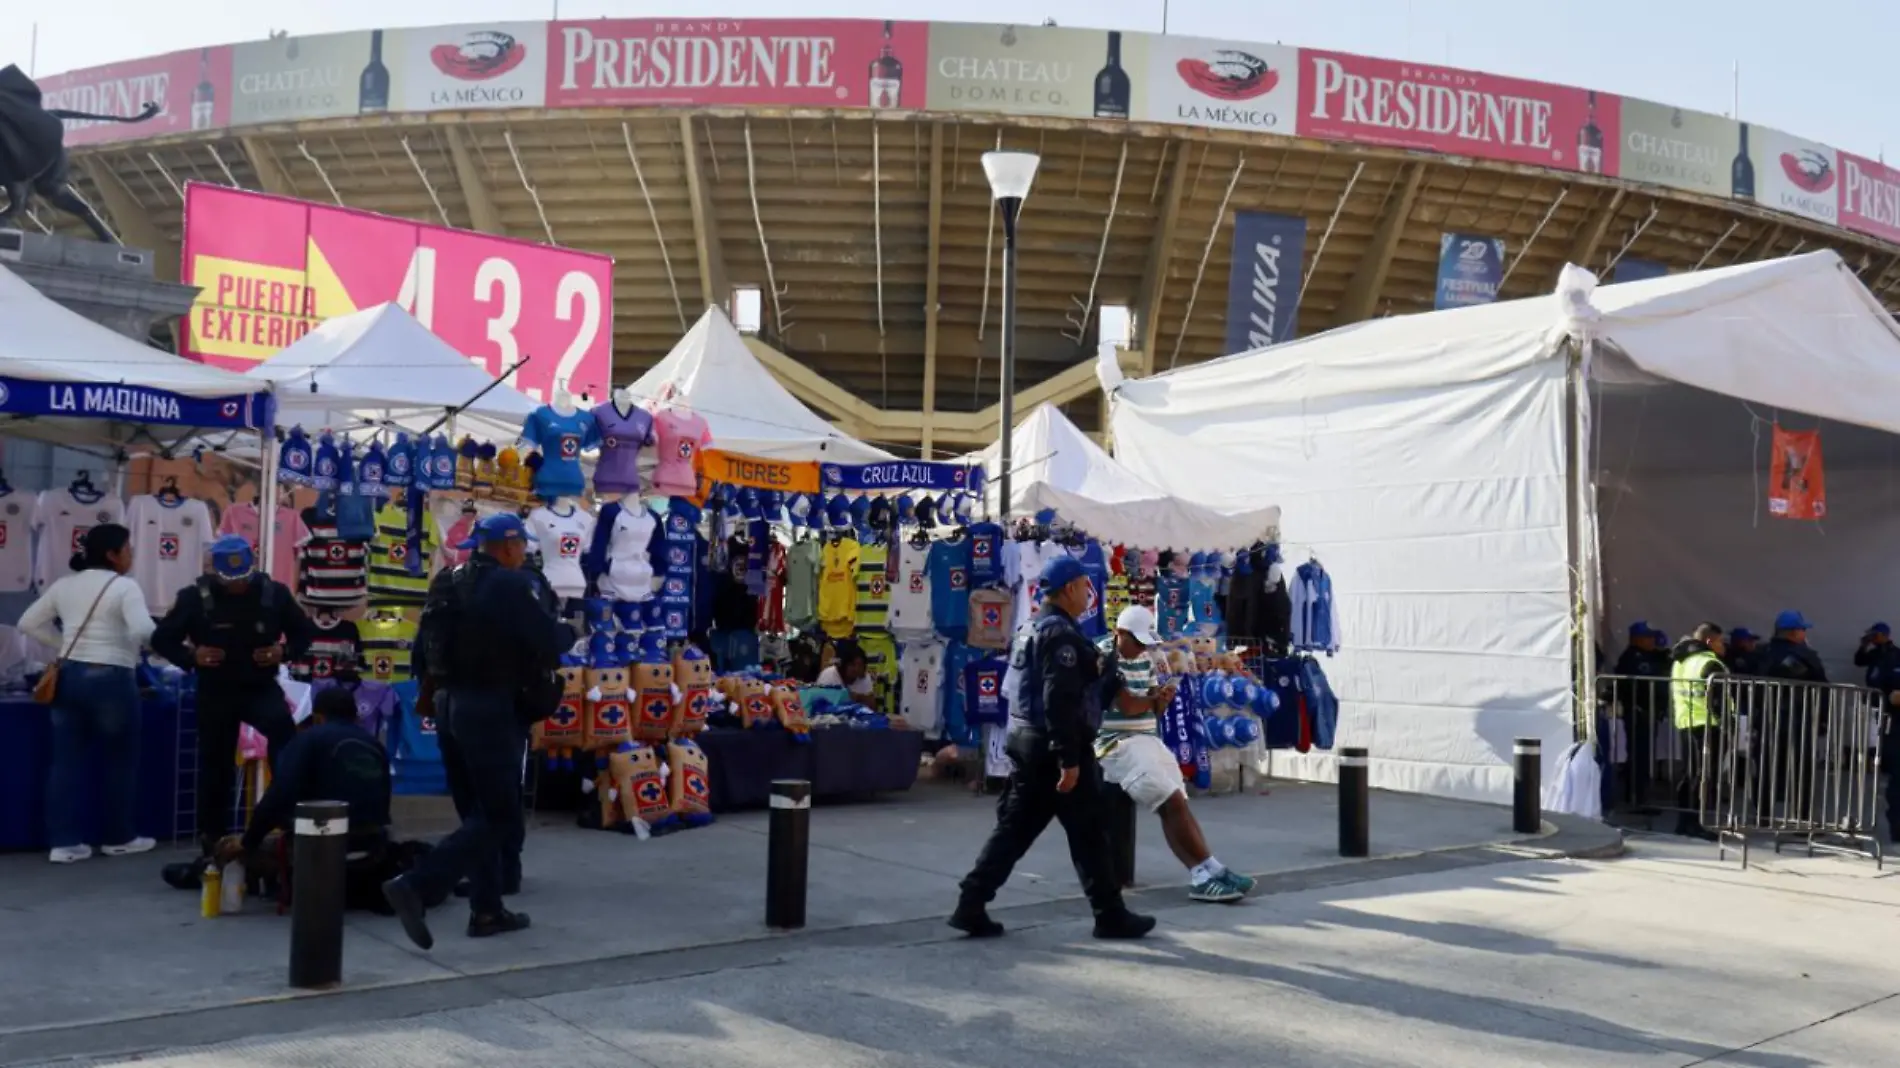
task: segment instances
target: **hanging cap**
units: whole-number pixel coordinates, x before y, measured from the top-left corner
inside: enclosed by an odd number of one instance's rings
[[[895,508],[899,523],[911,523],[915,517],[915,502],[909,494],[900,494],[896,499]]]
[[[1811,623],[1799,610],[1784,610],[1777,615],[1775,623],[1775,630],[1806,630],[1812,627]]]
[[[840,493],[832,496],[826,501],[825,508],[826,518],[829,525],[835,528],[843,528],[850,525],[851,517],[851,503],[849,499]]]
[[[312,469],[312,483],[316,488],[328,490],[336,488],[340,462],[340,456],[332,435],[326,431],[320,437],[314,452],[314,461]]]
[[[280,450],[279,463],[279,480],[307,485],[311,482],[313,459],[311,447],[302,426],[293,426]]]
[[[848,512],[853,522],[860,526],[864,525],[871,509],[871,502],[868,497],[861,495],[849,501]]]
[[[868,524],[874,529],[884,530],[890,528],[893,524],[892,520],[893,512],[891,503],[888,499],[880,497],[873,501],[869,508]]]
[[[248,540],[238,535],[232,534],[219,537],[210,546],[209,553],[213,571],[219,578],[231,581],[242,580],[252,575],[255,568],[255,554]]]

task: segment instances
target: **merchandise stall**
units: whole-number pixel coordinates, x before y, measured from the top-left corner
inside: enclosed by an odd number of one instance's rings
[[[1510,796],[1513,739],[1540,737],[1549,767],[1573,740],[1574,685],[1629,620],[1663,622],[1680,632],[1703,618],[1763,629],[1779,608],[1796,608],[1824,622],[1814,641],[1840,657],[1869,621],[1886,617],[1900,592],[1884,553],[1895,520],[1890,475],[1900,415],[1900,330],[1837,254],[1826,252],[1606,287],[1572,266],[1551,296],[1381,320],[1132,382],[1104,368],[1118,458],[1147,480],[1222,509],[1257,504],[1267,492],[1288,508],[1286,541],[1355,576],[1338,609],[1355,642],[1337,658],[1342,737],[1371,749],[1373,786],[1498,802]],[[1825,444],[1825,497],[1816,454],[1802,448],[1809,484],[1789,493],[1788,435],[1816,432]],[[1331,778],[1331,759],[1316,754],[1292,762],[1301,776]]]
[[[55,442],[97,456],[102,477],[96,486],[87,470],[67,485],[32,494],[13,490],[0,474],[0,587],[18,593],[42,589],[65,571],[65,561],[84,532],[97,523],[118,522],[132,528],[138,581],[157,611],[169,602],[169,591],[194,577],[211,532],[204,505],[168,490],[124,500],[120,485],[124,464],[135,451],[168,451],[202,434],[269,434],[275,401],[269,385],[179,358],[120,335],[60,306],[0,265],[0,436]],[[51,656],[14,636],[7,651],[6,680],[22,687],[0,698],[0,851],[44,847],[44,796],[51,736],[49,711],[26,696],[27,682]],[[154,678],[142,712],[141,835],[170,838],[183,764],[179,758],[180,708],[176,689]]]

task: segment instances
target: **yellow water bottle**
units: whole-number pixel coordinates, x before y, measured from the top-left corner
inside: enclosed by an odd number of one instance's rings
[[[209,860],[201,877],[201,916],[205,918],[216,918],[222,914],[222,872],[215,860]]]

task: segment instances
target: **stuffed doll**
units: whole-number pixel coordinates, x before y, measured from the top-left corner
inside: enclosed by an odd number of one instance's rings
[[[746,729],[754,729],[777,722],[777,711],[773,703],[772,687],[762,679],[746,676],[742,682],[742,694],[740,716]]]
[[[531,732],[533,749],[547,754],[551,765],[571,758],[572,751],[583,743],[584,693],[586,689],[582,659],[572,656],[562,656],[560,672],[562,695],[558,705],[548,718],[535,724]]]
[[[671,733],[673,737],[689,737],[705,729],[707,717],[712,713],[714,700],[712,664],[703,651],[689,644],[682,647],[673,659],[673,681],[680,695],[675,706]]]
[[[810,730],[809,721],[801,699],[795,686],[788,684],[780,684],[772,687],[772,699],[779,723],[792,734],[795,741],[806,743],[810,741]]]
[[[629,817],[644,822],[650,829],[664,827],[672,822],[672,804],[664,782],[666,778],[658,748],[642,743],[625,743],[615,748],[608,759],[622,808]]]
[[[585,706],[583,747],[597,751],[615,746],[631,739],[631,716],[628,691],[628,671],[624,665],[608,660],[594,660],[586,671],[585,680],[588,687]]]
[[[607,770],[600,770],[594,780],[594,789],[599,805],[600,829],[615,829],[624,824],[627,818],[619,790],[611,773]]]
[[[638,660],[633,665],[634,716],[633,736],[636,740],[653,743],[664,742],[671,732],[678,689],[674,684],[672,664],[659,642],[649,642],[642,646]]]
[[[689,740],[680,739],[666,745],[669,764],[668,783],[672,813],[676,820],[688,827],[703,826],[712,823],[707,759],[703,750]]]

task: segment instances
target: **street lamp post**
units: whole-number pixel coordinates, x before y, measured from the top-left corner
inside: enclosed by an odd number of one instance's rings
[[[1005,236],[1000,342],[1001,350],[1001,379],[999,465],[1000,515],[1007,521],[1012,501],[1012,444],[1014,420],[1015,344],[1017,272],[1017,223],[1021,207],[1031,188],[1040,161],[1038,154],[1025,152],[993,151],[982,154],[982,163],[995,200],[1004,218]]]

